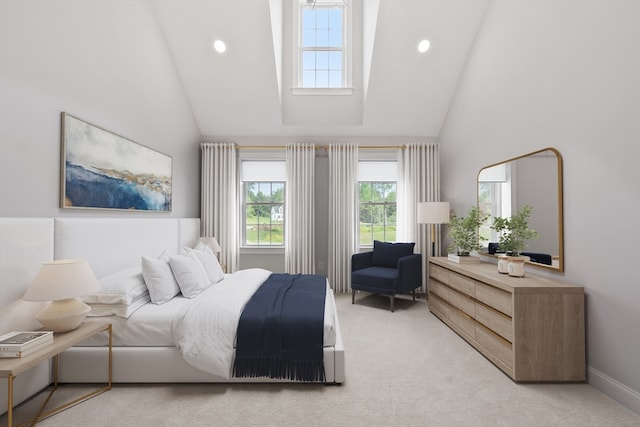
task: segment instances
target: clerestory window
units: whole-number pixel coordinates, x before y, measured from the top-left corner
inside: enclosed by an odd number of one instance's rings
[[[296,21],[298,27],[297,48],[295,52],[295,63],[297,67],[294,77],[294,93],[310,94],[316,92],[345,94],[340,89],[348,89],[350,94],[351,79],[349,70],[351,61],[349,45],[350,41],[350,10],[344,1],[313,0],[309,1],[299,0]]]

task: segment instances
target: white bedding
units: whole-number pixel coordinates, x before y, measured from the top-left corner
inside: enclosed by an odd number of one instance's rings
[[[186,305],[174,320],[173,329],[174,342],[185,360],[191,365],[201,370],[229,379],[232,372],[237,325],[244,307],[256,290],[270,275],[271,271],[255,268],[239,271],[229,276],[224,280],[209,288],[197,297],[192,304]],[[327,284],[327,299],[332,303],[325,303],[325,346],[335,343],[335,319],[329,313],[333,313],[333,296]]]
[[[117,347],[178,347],[186,361],[196,368],[228,378],[231,372],[237,324],[242,310],[250,297],[271,272],[263,269],[246,269],[227,276],[223,280],[212,286],[192,300],[178,295],[166,303],[160,305],[148,303],[133,313],[128,319],[116,316],[87,318],[88,321],[102,321],[106,319],[112,323],[113,335],[113,345]],[[327,282],[324,323],[324,346],[334,346],[336,341],[335,303],[333,294]],[[81,346],[103,346],[107,344],[107,334],[101,334],[83,342]],[[201,319],[191,307],[204,306],[208,317]],[[210,337],[215,337],[215,343],[202,344],[211,341]]]
[[[174,317],[181,311],[184,306],[190,304],[193,300],[178,295],[162,305],[148,303],[134,312],[128,319],[116,316],[102,317],[87,317],[86,321],[108,321],[112,323],[113,337],[113,346],[148,347],[173,347],[172,326]],[[82,346],[107,346],[108,334],[104,333],[83,341]]]

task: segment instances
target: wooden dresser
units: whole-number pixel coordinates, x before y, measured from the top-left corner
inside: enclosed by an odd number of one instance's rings
[[[458,264],[443,258],[429,258],[429,310],[515,381],[522,382],[585,382],[585,354],[584,291],[582,287],[535,275],[528,270],[524,278],[516,278],[497,273],[497,265],[483,262]]]

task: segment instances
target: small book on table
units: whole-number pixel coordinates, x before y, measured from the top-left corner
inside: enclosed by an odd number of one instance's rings
[[[49,331],[19,331],[15,332],[11,332],[0,336],[0,357],[21,357],[40,348],[41,347],[53,341],[53,332]]]

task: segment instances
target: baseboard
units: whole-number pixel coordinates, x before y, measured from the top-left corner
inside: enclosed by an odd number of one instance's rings
[[[588,383],[600,391],[628,408],[634,412],[640,415],[640,393],[634,390],[596,369],[592,367],[588,367]]]

